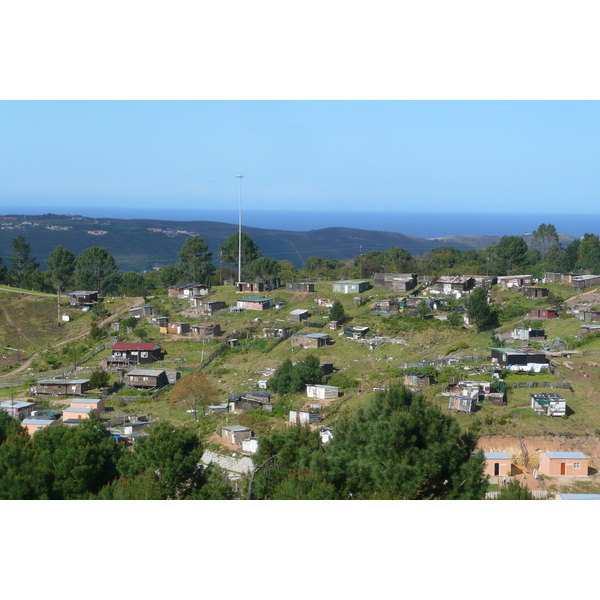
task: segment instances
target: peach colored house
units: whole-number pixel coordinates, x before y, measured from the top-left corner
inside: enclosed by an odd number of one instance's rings
[[[550,477],[559,476],[584,477],[588,476],[588,467],[589,457],[581,452],[541,452],[540,459],[539,473]]]
[[[511,458],[509,454],[505,452],[484,452],[485,464],[484,475],[489,475],[495,477],[501,477],[511,474]]]
[[[22,421],[22,424],[27,430],[30,436],[33,436],[36,432],[49,426],[53,426],[59,424],[60,420],[49,418],[30,417],[26,418]]]
[[[70,403],[70,408],[91,408],[94,413],[98,416],[105,410],[105,400],[97,398],[76,398],[69,401]]]
[[[71,407],[62,411],[62,418],[63,422],[70,420],[77,420],[90,419],[90,414],[95,410],[89,407],[86,408],[82,407]]]

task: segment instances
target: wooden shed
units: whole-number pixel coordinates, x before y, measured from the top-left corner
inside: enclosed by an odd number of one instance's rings
[[[165,370],[151,369],[134,369],[125,375],[126,384],[131,387],[149,389],[156,389],[168,385],[169,382],[167,374]]]
[[[292,322],[300,322],[309,318],[309,311],[306,309],[297,309],[290,312],[289,319]]]
[[[331,337],[327,334],[321,333],[297,333],[291,337],[291,346],[299,346],[307,348],[319,348],[327,346],[332,343]]]
[[[62,395],[81,395],[91,388],[90,379],[85,379],[63,380],[61,379],[42,379],[37,382],[36,390],[36,394]]]
[[[428,387],[435,384],[435,379],[433,375],[410,371],[406,371],[403,375],[403,381],[405,385],[410,386],[424,387]]]
[[[313,283],[286,283],[286,292],[294,292],[315,293],[315,287]]]
[[[223,440],[232,444],[240,445],[244,439],[248,439],[252,437],[252,432],[250,428],[242,426],[236,425],[228,426],[222,427],[220,431],[220,435]]]

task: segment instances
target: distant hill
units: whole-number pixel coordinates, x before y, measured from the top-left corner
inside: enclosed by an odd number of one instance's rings
[[[11,240],[21,234],[32,247],[32,254],[44,268],[50,252],[60,245],[78,254],[90,246],[105,247],[113,254],[122,271],[145,271],[177,262],[177,253],[189,235],[198,235],[208,244],[215,266],[219,264],[218,246],[238,230],[238,225],[207,221],[174,221],[150,219],[136,219],[90,218],[82,216],[45,214],[41,215],[0,216],[0,257],[12,256]],[[376,250],[382,251],[392,247],[401,247],[416,255],[422,255],[437,247],[452,246],[462,251],[474,248],[483,248],[501,239],[482,236],[457,236],[445,238],[427,239],[396,233],[337,227],[311,230],[302,232],[243,227],[243,231],[253,238],[264,255],[279,260],[289,260],[298,268],[311,256],[340,260],[355,258],[358,254]]]

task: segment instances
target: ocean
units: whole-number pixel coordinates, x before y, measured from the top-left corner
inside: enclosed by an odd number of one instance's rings
[[[580,237],[585,233],[594,233],[600,236],[600,214],[501,213],[427,212],[340,211],[244,210],[242,214],[242,226],[295,231],[305,231],[333,227],[342,227],[392,232],[423,238],[432,238],[459,235],[476,235],[487,236],[520,235],[533,232],[541,223],[553,224],[560,233]],[[96,218],[107,218],[132,219],[138,218],[183,221],[202,220],[238,224],[238,210],[171,209],[167,210],[156,208],[106,207],[98,208],[93,205],[77,207],[22,207],[23,212],[16,213],[14,207],[0,207],[0,214],[43,214],[50,212],[57,214],[76,214]]]

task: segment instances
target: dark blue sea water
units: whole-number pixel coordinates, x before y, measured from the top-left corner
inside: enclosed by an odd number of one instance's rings
[[[330,227],[343,227],[396,232],[411,236],[427,238],[461,235],[485,235],[489,236],[518,235],[532,232],[542,223],[553,224],[558,232],[578,237],[586,233],[600,234],[600,214],[534,213],[513,214],[509,213],[415,212],[366,212],[344,211],[290,211],[243,210],[242,226],[297,231],[305,231]],[[238,210],[169,209],[159,208],[121,208],[88,206],[75,208],[71,207],[55,207],[51,209],[31,206],[20,210],[27,211],[19,214],[43,214],[49,212],[57,214],[78,214],[95,218],[106,217],[129,219],[141,218],[180,221],[202,220],[238,224]],[[0,207],[0,214],[16,214],[15,208]]]

